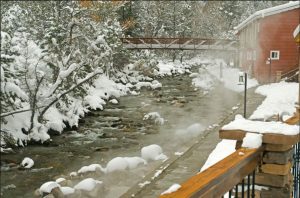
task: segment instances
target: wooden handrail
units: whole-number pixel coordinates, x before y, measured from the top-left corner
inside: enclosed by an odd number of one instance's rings
[[[263,149],[261,146],[260,148],[256,149],[249,149],[241,148],[236,151],[232,154],[227,157],[204,171],[192,177],[181,185],[181,188],[174,192],[173,193],[161,195],[160,198],[197,198],[201,197],[210,198],[220,197],[233,188],[237,184],[245,177],[253,172],[257,166]]]
[[[281,75],[281,79],[288,78],[294,75],[294,73],[295,75],[298,70],[299,72],[299,68],[296,66],[295,65],[296,68],[289,71]]]

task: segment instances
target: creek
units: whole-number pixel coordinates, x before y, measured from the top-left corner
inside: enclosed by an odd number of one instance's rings
[[[152,144],[159,144],[167,156],[174,156],[174,152],[183,152],[190,147],[191,143],[195,141],[195,137],[189,137],[189,135],[175,134],[178,129],[185,129],[195,123],[199,123],[204,129],[220,122],[241,99],[241,95],[224,88],[221,84],[216,84],[215,88],[209,92],[197,89],[192,84],[192,79],[186,74],[157,79],[164,85],[160,90],[143,89],[139,95],[121,97],[118,104],[106,104],[104,111],[93,111],[83,119],[83,123],[80,123],[78,129],[65,131],[61,135],[52,137],[53,143],[48,146],[36,145],[15,149],[15,153],[9,154],[1,154],[1,164],[10,163],[19,164],[25,156],[34,159],[35,165],[31,170],[21,170],[17,168],[8,170],[1,169],[1,187],[2,197],[33,197],[34,190],[38,188],[46,181],[52,181],[56,178],[67,176],[72,172],[78,170],[83,166],[96,163],[104,166],[112,159],[119,156],[123,157],[140,156],[140,151],[142,147]],[[118,197],[124,193],[133,185],[141,179],[148,173],[158,168],[163,161],[155,161],[132,170],[121,173],[114,173],[103,175],[94,175],[94,178],[103,181],[106,189],[103,197],[110,198]],[[163,125],[156,125],[148,121],[143,120],[144,115],[150,112],[158,112],[165,121]]]

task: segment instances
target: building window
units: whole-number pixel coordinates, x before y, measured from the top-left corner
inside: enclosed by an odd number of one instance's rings
[[[271,60],[279,60],[280,54],[280,52],[278,51],[272,51],[274,50],[270,51],[270,56]]]
[[[256,60],[256,52],[257,51],[253,50],[253,56],[252,54],[253,60]]]
[[[252,60],[252,55],[251,51],[248,51],[247,54],[247,60]]]

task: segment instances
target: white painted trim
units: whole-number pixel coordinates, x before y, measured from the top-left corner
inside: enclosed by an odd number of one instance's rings
[[[256,12],[250,16],[244,21],[234,28],[236,31],[237,29],[237,33],[245,27],[250,23],[255,20],[260,18],[264,18],[264,17],[276,14],[287,11],[295,9],[300,8],[300,2],[298,1],[293,1],[288,3],[273,7],[261,10]]]
[[[278,50],[271,50],[270,53],[270,59],[273,60],[279,60],[280,58],[280,51]],[[273,59],[272,54],[273,52],[278,54],[278,56],[274,58]]]

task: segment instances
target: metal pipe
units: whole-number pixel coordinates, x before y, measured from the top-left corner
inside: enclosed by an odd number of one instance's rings
[[[244,76],[245,80],[244,87],[244,118],[246,118],[246,110],[247,96],[247,74],[245,71]]]

